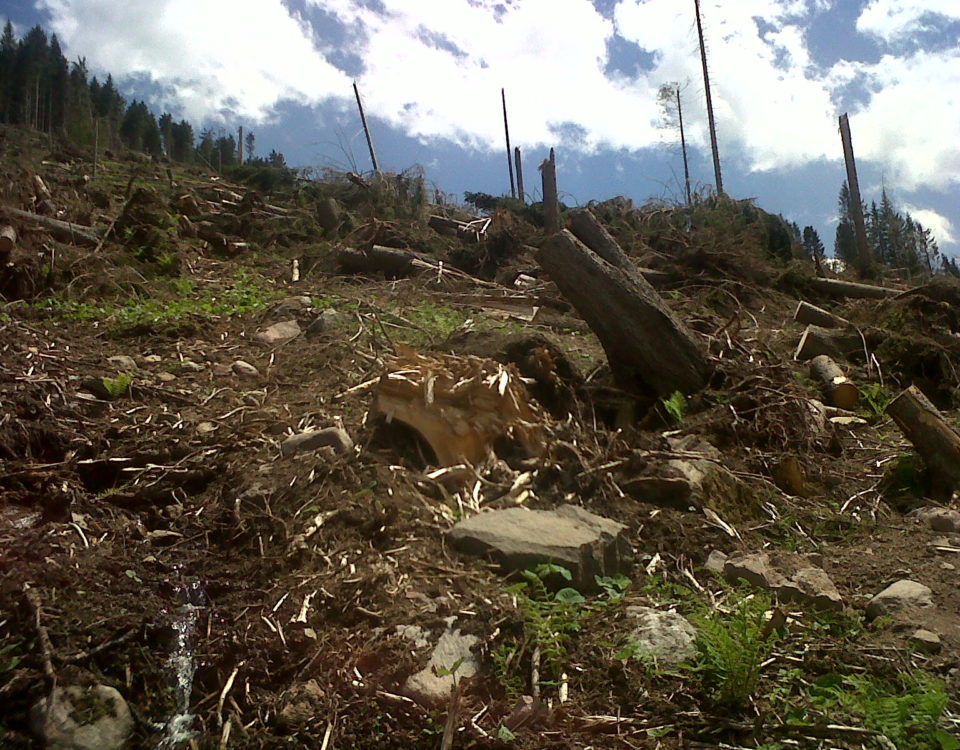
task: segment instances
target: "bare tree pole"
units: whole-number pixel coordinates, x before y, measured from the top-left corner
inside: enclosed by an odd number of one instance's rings
[[[559,232],[561,228],[560,224],[556,172],[555,151],[551,147],[549,158],[544,160],[541,165],[543,198],[543,207],[545,232],[549,235]]]
[[[700,11],[700,0],[694,0],[696,18],[704,82],[709,128],[714,166],[716,187],[718,195],[723,193],[722,179],[715,124],[706,53]]]
[[[848,116],[845,112],[839,119],[839,124],[847,175],[849,202],[849,209],[854,222],[858,251],[858,273],[861,278],[865,278],[871,275],[872,260],[866,234],[865,222],[850,129]]]
[[[685,188],[687,207],[691,206],[692,202],[689,171],[682,112],[681,96],[680,85],[676,86],[676,98],[680,133],[685,177]]]
[[[505,89],[501,88],[504,124],[506,143],[506,147],[509,175],[510,179],[511,197],[516,198],[517,196],[514,179],[513,162],[510,140],[506,105],[505,94]]]
[[[353,86],[360,115],[368,146],[374,172],[379,173],[379,167],[372,139],[365,115],[359,91],[355,81]]]
[[[244,158],[244,147],[243,132],[243,128],[244,127],[240,126],[238,136],[238,163],[243,166]]]
[[[521,150],[519,147],[514,147],[514,155],[516,171],[517,191],[519,200],[525,203],[525,195],[522,171]]]

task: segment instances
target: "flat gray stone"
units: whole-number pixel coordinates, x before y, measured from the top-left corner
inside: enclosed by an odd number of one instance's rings
[[[296,320],[289,320],[276,323],[268,327],[262,331],[254,335],[254,341],[263,345],[272,346],[280,345],[289,341],[300,335],[301,330]]]
[[[408,678],[404,685],[404,693],[409,697],[424,705],[428,705],[447,702],[455,682],[463,678],[471,677],[477,673],[479,665],[471,650],[480,640],[475,636],[462,634],[459,629],[453,629],[452,622],[439,639],[425,668]]]
[[[903,579],[892,584],[872,598],[866,607],[866,615],[868,620],[872,620],[882,616],[886,616],[905,609],[924,608],[933,606],[932,589],[920,583]]]
[[[709,555],[703,566],[706,570],[716,574],[722,574],[723,572],[724,566],[729,558],[726,554],[718,550],[713,550]]]
[[[127,747],[134,728],[134,721],[127,703],[118,691],[111,687],[103,685],[94,685],[89,687],[74,686],[56,687],[50,697],[39,700],[32,708],[30,714],[31,727],[47,750],[122,750]]]
[[[637,657],[653,662],[657,667],[670,669],[678,667],[696,654],[695,642],[697,633],[695,628],[683,617],[674,611],[663,611],[641,606],[631,606],[626,609],[627,616],[637,621],[631,636],[632,642],[638,645]]]
[[[923,523],[933,530],[938,532],[951,533],[960,533],[960,511],[945,508],[930,507],[919,510],[915,512],[916,517]]]
[[[542,563],[552,563],[568,568],[573,575],[572,585],[581,590],[596,588],[595,576],[611,576],[623,571],[630,553],[624,525],[589,512],[578,506],[563,505],[552,511],[511,508],[481,513],[458,523],[447,534],[455,549],[467,554],[488,556],[498,562],[506,573],[529,568]]]
[[[936,633],[923,629],[917,629],[910,637],[911,644],[915,649],[924,653],[933,654],[939,653],[942,647],[942,642],[940,638]]]
[[[131,357],[127,355],[116,355],[108,358],[108,363],[119,370],[127,372],[132,372],[138,369],[138,366],[135,360]]]
[[[300,433],[287,438],[281,445],[281,454],[287,456],[299,453],[314,451],[325,446],[332,447],[337,453],[342,454],[350,452],[355,445],[345,430],[337,427],[332,427],[324,429]]]
[[[302,296],[294,296],[283,299],[271,310],[271,315],[277,317],[288,316],[310,308],[312,305],[312,299],[308,296],[304,295]]]
[[[232,373],[240,377],[255,378],[260,376],[260,372],[254,365],[242,360],[237,360],[231,364],[230,369]]]
[[[326,309],[319,313],[307,327],[306,334],[308,338],[313,338],[320,335],[330,333],[336,330],[345,320],[344,316],[340,313],[332,309]]]
[[[801,556],[790,552],[764,552],[731,557],[723,565],[723,577],[732,584],[741,579],[754,586],[774,592],[784,601],[794,602],[820,610],[840,610],[843,605],[842,599],[835,585],[823,570]]]
[[[179,363],[178,369],[182,372],[201,372],[205,370],[205,366],[190,359],[186,359]]]

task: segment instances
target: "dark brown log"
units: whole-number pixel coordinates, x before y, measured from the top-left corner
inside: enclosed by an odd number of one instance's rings
[[[821,383],[825,395],[830,404],[836,407],[847,410],[855,410],[859,404],[859,392],[855,384],[847,378],[841,368],[829,357],[825,355],[820,355],[813,358],[810,363],[810,376]]]
[[[16,245],[17,239],[17,234],[13,227],[8,225],[0,225],[0,260],[10,254]]]
[[[375,245],[367,251],[346,247],[337,248],[337,259],[343,271],[350,273],[383,273],[389,277],[394,278],[407,276],[415,273],[414,264],[415,256],[409,252],[399,249]]]
[[[619,268],[605,261],[581,242],[568,229],[550,236],[536,255],[538,261],[600,339],[618,384],[625,389],[636,389],[640,382],[660,395],[668,395],[676,391],[691,393],[704,387],[711,371],[710,365],[694,336],[669,309],[653,288],[630,263],[624,268]]]
[[[632,263],[615,240],[592,212],[587,209],[576,209],[570,213],[570,228],[573,234],[584,244],[609,263],[621,269],[631,267]]]
[[[26,221],[30,222],[44,228],[59,241],[71,244],[98,247],[101,238],[93,228],[62,221],[6,206],[0,206],[0,213]]]
[[[929,468],[949,491],[960,489],[960,435],[946,422],[941,414],[916,386],[911,386],[887,405],[886,412],[895,422],[914,446]]]
[[[822,293],[841,298],[858,298],[881,299],[895,296],[903,292],[898,290],[836,279],[825,279],[815,278],[809,280],[810,287]]]
[[[862,342],[859,335],[855,332],[841,332],[812,325],[808,325],[801,337],[794,356],[795,360],[804,361],[809,360],[820,355],[825,355],[837,359],[843,359],[851,354],[862,350]]]
[[[549,235],[560,231],[559,206],[556,173],[555,152],[551,149],[549,158],[544,160],[541,165],[543,194],[543,206],[545,231]]]
[[[805,325],[810,324],[826,328],[848,328],[851,324],[847,320],[828,311],[804,301],[800,301],[796,309],[794,317],[794,321]]]

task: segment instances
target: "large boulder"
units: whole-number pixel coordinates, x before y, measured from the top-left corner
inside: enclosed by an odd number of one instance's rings
[[[32,707],[30,716],[32,729],[47,750],[122,750],[127,747],[134,728],[134,722],[129,706],[117,690],[104,684],[85,687],[73,685],[55,688],[48,697],[40,700]]]

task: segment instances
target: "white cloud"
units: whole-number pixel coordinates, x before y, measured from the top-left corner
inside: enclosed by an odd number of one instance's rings
[[[945,245],[955,245],[956,241],[953,224],[950,219],[933,210],[918,208],[906,203],[903,208],[925,227],[931,231],[941,248]]]
[[[125,0],[38,0],[38,6],[51,14],[50,28],[59,35],[70,56],[85,55],[91,69],[110,72],[119,78],[129,75],[145,75],[166,88],[169,101],[160,103],[175,108],[190,120],[207,119],[227,109],[241,118],[258,121],[267,117],[277,102],[287,98],[314,104],[337,92],[349,95],[349,80],[313,48],[310,30],[284,8],[281,0],[156,0],[150,3]]]
[[[955,0],[872,0],[863,11],[857,21],[857,30],[862,33],[874,35],[888,42],[894,41],[903,36],[928,29],[936,30],[923,22],[932,14],[960,20],[960,4]]]

